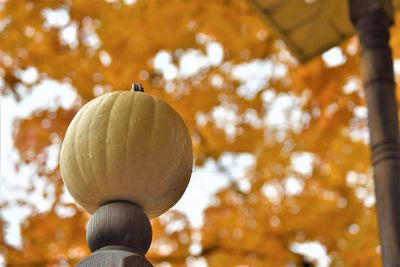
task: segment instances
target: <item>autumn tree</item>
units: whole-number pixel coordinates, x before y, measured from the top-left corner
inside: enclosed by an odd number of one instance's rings
[[[253,266],[310,266],[314,263],[296,251],[293,244],[316,240],[326,247],[332,266],[377,266],[381,265],[373,192],[370,157],[366,135],[366,112],[359,76],[359,45],[355,38],[334,49],[343,60],[334,64],[320,56],[306,64],[299,64],[286,48],[245,1],[151,1],[15,0],[0,2],[0,85],[2,97],[2,155],[0,233],[0,252],[7,266],[67,266],[75,264],[89,253],[85,239],[85,224],[89,216],[68,199],[58,169],[58,151],[68,124],[81,106],[96,96],[112,90],[128,90],[133,82],[141,82],[148,93],[161,97],[179,112],[190,129],[195,151],[196,169],[213,162],[219,171],[230,177],[228,186],[219,190],[204,213],[204,222],[200,228],[193,227],[185,214],[173,210],[153,221],[154,238],[148,257],[157,266],[184,266],[202,262],[212,266],[248,265]],[[78,93],[70,104],[65,98],[49,104],[35,105],[56,89]],[[252,163],[241,176],[225,161],[237,155],[246,155]],[[21,247],[10,245],[7,236],[13,220],[19,216],[23,218],[20,228]],[[392,29],[392,44],[399,85],[400,26],[398,22]],[[5,151],[7,135],[13,134],[9,152]],[[21,110],[6,109],[11,104]],[[7,133],[6,120],[12,126]],[[45,208],[37,198],[48,204]]]

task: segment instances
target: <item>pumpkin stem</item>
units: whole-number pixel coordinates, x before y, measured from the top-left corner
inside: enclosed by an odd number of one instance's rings
[[[133,91],[140,92],[144,92],[144,90],[141,84],[139,83],[133,83],[132,86],[131,90]]]

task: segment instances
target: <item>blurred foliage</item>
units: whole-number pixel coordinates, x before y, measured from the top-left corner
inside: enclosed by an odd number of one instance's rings
[[[169,263],[176,267],[190,265],[190,260],[204,258],[210,266],[229,266],[240,265],[263,266],[306,265],[307,260],[292,250],[290,245],[294,242],[319,241],[325,246],[332,259],[331,266],[381,266],[374,205],[366,205],[357,192],[373,190],[368,146],[362,140],[352,137],[351,130],[365,130],[366,122],[355,118],[355,109],[365,105],[359,79],[358,41],[354,38],[347,41],[340,48],[346,59],[342,65],[329,67],[321,57],[301,66],[292,58],[282,42],[275,37],[245,1],[150,1],[138,1],[131,5],[116,1],[53,0],[30,1],[16,0],[3,2],[0,13],[3,28],[0,32],[0,74],[3,80],[2,95],[11,95],[20,100],[27,96],[21,93],[21,88],[33,91],[42,80],[51,79],[72,85],[78,92],[80,99],[71,110],[41,111],[14,123],[14,141],[20,157],[20,164],[38,163],[38,174],[56,187],[50,211],[33,213],[21,224],[22,248],[16,248],[6,243],[4,237],[7,227],[5,217],[0,220],[0,251],[8,266],[72,266],[89,253],[85,240],[85,223],[88,217],[80,208],[63,202],[64,189],[58,169],[50,169],[45,166],[49,156],[45,149],[63,138],[67,126],[79,107],[96,95],[112,90],[128,90],[132,82],[141,81],[147,93],[162,97],[182,115],[192,133],[197,167],[201,167],[209,159],[217,160],[226,152],[238,153],[247,152],[255,156],[255,166],[247,171],[246,180],[252,185],[244,191],[233,178],[231,185],[218,192],[213,203],[204,213],[204,224],[199,230],[193,229],[184,214],[172,211],[153,221],[154,238],[148,257],[154,264]],[[171,54],[171,63],[180,70],[183,54],[195,51],[200,55],[207,56],[209,45],[219,43],[223,48],[223,60],[205,67],[192,75],[179,75],[172,80],[164,79],[162,73],[154,67],[154,58],[160,50]],[[285,75],[270,76],[261,90],[252,97],[246,97],[239,93],[239,88],[245,86],[231,73],[237,65],[260,61],[272,63],[273,68],[284,68]],[[301,112],[295,127],[278,128],[265,122],[273,102],[265,99],[265,92],[278,96],[298,97]],[[283,190],[287,177],[295,177],[305,188],[298,194],[283,194],[277,199],[268,198],[263,192],[267,185]],[[211,115],[220,106],[226,107],[235,113],[234,136],[226,132]],[[292,155],[308,152],[313,156],[311,175],[302,173],[292,167]],[[65,10],[69,15],[69,20],[62,26],[46,25],[44,11]],[[395,57],[400,58],[400,23],[392,28],[392,45]],[[36,68],[40,76],[32,83],[25,83],[17,73],[32,67]],[[68,27],[77,29],[75,43],[68,43],[61,36]],[[346,179],[350,172],[366,176],[364,183],[350,185]],[[357,81],[355,90],[348,92],[342,88],[352,79]],[[67,216],[60,216],[56,211],[61,207],[74,210]],[[188,248],[198,241],[203,248],[196,253]],[[21,197],[18,205],[31,206],[29,198]],[[258,124],[246,119],[249,113],[253,114]],[[0,204],[4,208],[11,204],[6,201]],[[213,82],[216,78],[223,81],[219,84]],[[168,226],[179,223],[180,227],[176,228]],[[200,123],[198,117],[203,115],[204,121]],[[289,107],[287,116],[294,107]]]

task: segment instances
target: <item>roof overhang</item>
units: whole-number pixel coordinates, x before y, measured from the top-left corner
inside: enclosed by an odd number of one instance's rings
[[[348,7],[348,0],[248,0],[264,20],[273,30],[286,44],[291,51],[301,62],[305,62],[321,54],[327,50],[338,45],[353,35],[355,31],[351,22]],[[393,0],[395,9],[400,9],[400,0]]]

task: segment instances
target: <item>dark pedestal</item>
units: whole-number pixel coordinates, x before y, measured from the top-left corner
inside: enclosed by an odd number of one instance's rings
[[[149,267],[153,265],[144,257],[150,246],[152,237],[152,231],[150,222],[143,209],[133,203],[125,202],[111,202],[100,207],[93,215],[89,221],[87,229],[87,238],[89,246],[93,254],[80,262],[77,267],[99,267],[103,266],[112,267]]]

